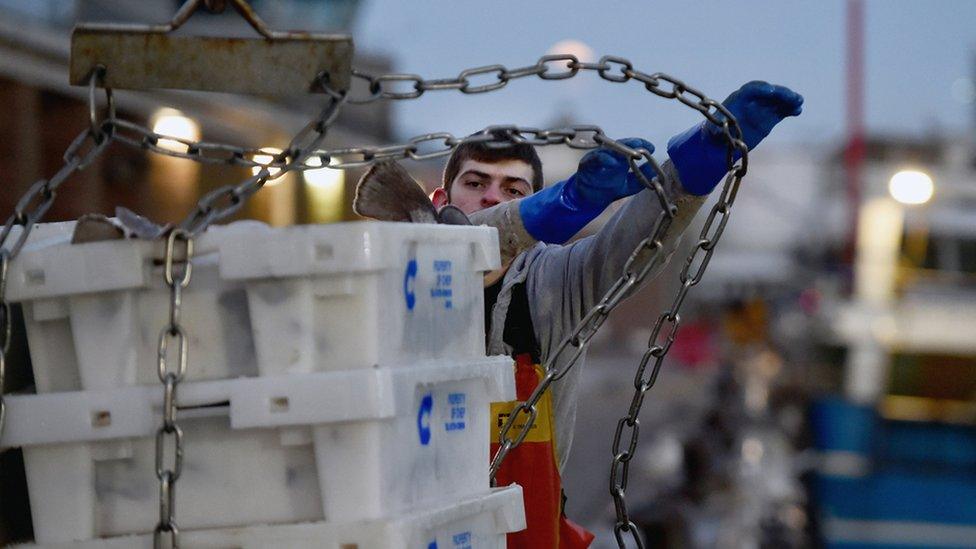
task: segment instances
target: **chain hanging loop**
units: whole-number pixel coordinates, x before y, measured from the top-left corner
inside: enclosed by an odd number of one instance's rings
[[[104,90],[106,103],[106,112],[107,116],[101,121],[98,120],[96,92],[99,83],[104,82],[105,75],[107,70],[104,65],[99,64],[93,69],[89,79],[88,88],[89,128],[92,137],[96,145],[100,144],[108,137],[104,134],[112,132],[112,124],[116,117],[115,107],[112,89],[105,86]]]
[[[14,213],[9,216],[0,230],[0,438],[3,433],[6,417],[6,403],[4,399],[7,362],[12,339],[12,307],[6,298],[5,290],[11,262],[15,259],[27,242],[34,227],[44,216],[52,206],[57,196],[57,189],[74,173],[85,168],[101,154],[112,140],[111,124],[116,116],[110,88],[105,88],[108,117],[99,122],[97,118],[97,109],[94,90],[99,75],[98,71],[93,71],[89,78],[89,102],[90,126],[78,134],[63,154],[64,165],[52,176],[33,183],[15,205]],[[90,146],[84,153],[79,151],[90,141]],[[14,236],[14,227],[20,227],[19,235]]]
[[[181,323],[182,301],[182,292],[188,285],[192,276],[193,238],[188,231],[178,228],[170,232],[166,241],[163,266],[163,280],[170,290],[169,320],[160,333],[158,349],[158,375],[164,390],[163,399],[162,422],[156,433],[155,444],[155,459],[156,475],[159,482],[159,520],[154,531],[154,547],[163,547],[163,540],[168,537],[170,547],[179,547],[179,531],[176,520],[175,497],[176,484],[182,474],[184,450],[184,437],[182,428],[177,424],[178,388],[187,373],[188,337]],[[177,365],[175,370],[169,367],[168,345],[171,338],[175,338],[178,343]],[[167,447],[171,447],[172,463],[166,463]]]
[[[6,366],[6,358],[10,348],[12,333],[12,308],[10,303],[6,301],[5,296],[6,281],[9,270],[10,253],[0,246],[0,438],[2,438],[5,423],[6,409],[6,404],[3,397],[5,388]]]

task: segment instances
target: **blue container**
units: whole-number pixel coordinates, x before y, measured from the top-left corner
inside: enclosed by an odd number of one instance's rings
[[[873,407],[857,405],[836,397],[829,397],[813,403],[810,410],[810,423],[815,447],[820,450],[829,451],[845,451],[866,454],[870,454],[877,429],[877,416]]]
[[[889,472],[858,478],[818,476],[814,479],[811,495],[817,508],[824,537],[824,545],[829,549],[893,549],[936,548],[951,549],[965,547],[976,548],[976,479],[971,475],[931,475],[896,473]]]
[[[868,476],[854,477],[814,475],[810,495],[822,528],[824,546],[830,549],[857,549],[976,548],[976,428],[943,424],[880,420],[872,407],[855,405],[838,398],[828,398],[814,403],[810,410],[810,421],[815,447],[824,452],[852,452],[868,458],[872,469]]]
[[[930,423],[919,423],[899,421],[885,421],[876,447],[878,460],[883,464],[905,467],[913,467],[917,470],[945,469],[949,472],[959,472],[968,471],[976,473],[976,431],[973,427]]]
[[[893,472],[877,474],[862,478],[818,476],[814,484],[815,496],[818,506],[824,515],[848,519],[911,522],[925,522],[976,525],[976,480],[970,475],[913,475]]]

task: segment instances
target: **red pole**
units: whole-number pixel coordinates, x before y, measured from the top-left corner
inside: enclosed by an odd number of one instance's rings
[[[847,195],[849,210],[849,224],[845,254],[847,262],[853,270],[858,223],[859,210],[861,199],[861,174],[865,151],[863,108],[864,84],[863,68],[864,54],[864,0],[847,0],[847,60],[846,69],[847,91],[847,143],[844,157]]]

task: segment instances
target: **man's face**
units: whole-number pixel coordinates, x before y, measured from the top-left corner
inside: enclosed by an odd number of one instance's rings
[[[489,163],[468,159],[462,163],[460,170],[450,186],[450,197],[449,202],[468,214],[505,202],[525,197],[533,193],[532,185],[533,171],[529,164],[520,160],[511,160]],[[447,203],[447,196],[444,192],[440,197],[443,202]],[[437,204],[435,199],[435,205],[439,207],[444,204]]]

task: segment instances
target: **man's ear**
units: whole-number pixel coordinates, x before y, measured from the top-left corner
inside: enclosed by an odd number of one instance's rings
[[[435,208],[439,209],[449,203],[449,199],[447,191],[442,187],[437,187],[432,193],[430,198]]]

